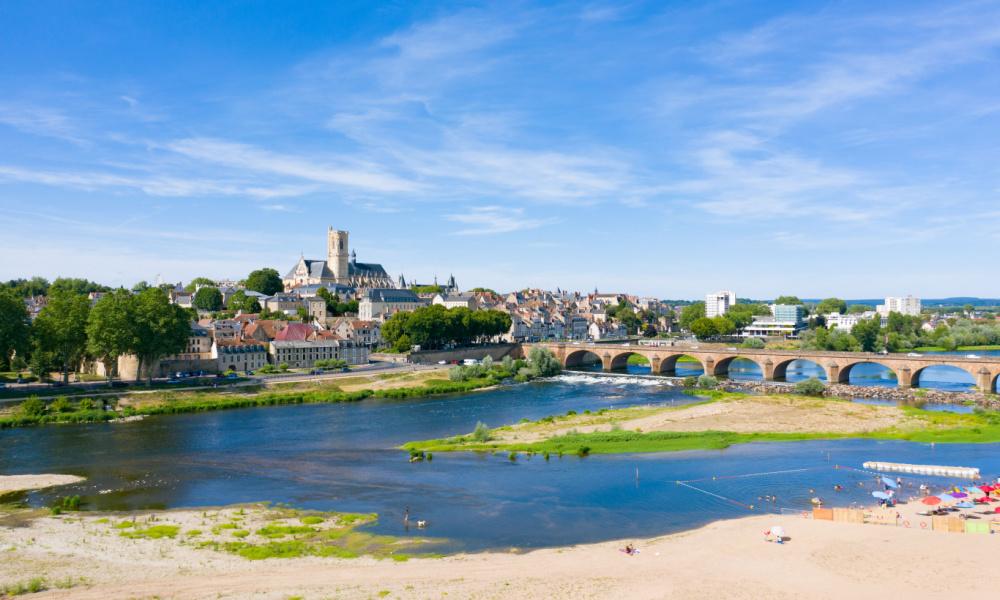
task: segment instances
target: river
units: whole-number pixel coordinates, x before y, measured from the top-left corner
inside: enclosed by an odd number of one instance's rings
[[[536,456],[511,462],[505,454],[436,454],[431,461],[411,464],[397,446],[403,442],[471,431],[479,420],[492,427],[564,412],[635,405],[691,402],[677,387],[637,378],[567,374],[553,380],[453,396],[401,401],[370,400],[346,404],[281,406],[155,417],[136,423],[51,426],[0,431],[0,473],[71,473],[89,478],[81,484],[26,495],[27,502],[45,506],[61,495],[81,494],[88,510],[208,506],[257,501],[281,502],[304,508],[380,513],[381,518],[374,531],[397,535],[428,535],[446,539],[444,551],[552,546],[630,537],[649,537],[764,510],[808,510],[810,497],[819,495],[836,506],[868,501],[874,485],[872,476],[834,466],[858,468],[867,460],[949,464],[980,467],[985,475],[1000,473],[1000,456],[995,445],[936,445],[855,440],[740,445],[717,451],[551,458]],[[426,519],[430,525],[424,532],[404,531],[401,517],[406,506],[414,519]],[[777,496],[776,503],[758,500],[764,494]],[[846,490],[834,493],[837,482]]]

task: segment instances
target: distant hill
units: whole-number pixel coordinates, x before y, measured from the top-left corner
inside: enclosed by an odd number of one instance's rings
[[[958,306],[963,306],[967,304],[977,307],[991,306],[1000,306],[1000,299],[996,298],[960,297],[939,298],[941,299],[921,298],[922,306],[927,307]],[[884,298],[875,298],[873,299],[849,299],[845,301],[849,305],[854,305],[859,304],[875,306],[884,303]],[[811,303],[817,303],[822,299],[803,299],[804,302]]]

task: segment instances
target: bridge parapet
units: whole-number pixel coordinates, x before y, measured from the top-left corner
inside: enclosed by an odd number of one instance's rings
[[[523,344],[523,354],[527,355],[531,346],[548,347],[564,366],[580,365],[590,353],[600,360],[603,369],[607,371],[624,368],[630,355],[635,354],[647,357],[653,374],[667,374],[675,372],[678,359],[687,355],[700,363],[705,373],[716,375],[726,375],[731,362],[737,358],[747,359],[758,365],[765,380],[784,380],[788,366],[795,360],[805,360],[815,363],[824,370],[828,382],[849,383],[852,368],[863,363],[878,364],[894,372],[900,387],[906,388],[918,385],[920,373],[929,366],[951,366],[963,370],[972,376],[978,389],[985,392],[995,391],[1000,373],[1000,357],[973,357],[950,355],[907,355],[797,350],[779,350],[732,348],[706,348],[675,346],[655,346],[624,344],[604,344],[577,342],[541,342],[532,344]]]

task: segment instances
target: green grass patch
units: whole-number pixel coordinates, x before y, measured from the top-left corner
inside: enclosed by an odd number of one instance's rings
[[[7,585],[0,587],[0,595],[5,596],[16,596],[37,593],[48,589],[45,579],[40,577],[35,577],[25,581]]]
[[[309,516],[301,517],[300,520],[304,525],[315,525],[324,522],[325,518],[318,516],[313,515]]]
[[[317,530],[308,526],[269,525],[256,531],[256,534],[268,538],[277,538],[289,535],[297,535],[317,532]]]
[[[131,531],[122,531],[120,535],[124,537],[136,539],[150,539],[175,538],[179,531],[179,527],[175,525],[156,525],[141,529],[134,529]]]
[[[568,433],[537,442],[495,441],[475,441],[471,435],[411,442],[401,446],[407,452],[504,451],[515,461],[517,452],[583,455],[593,454],[661,452],[723,449],[735,444],[761,442],[783,442],[828,439],[859,438],[908,441],[927,443],[1000,443],[1000,412],[978,410],[971,414],[931,411],[912,406],[903,406],[904,415],[918,421],[919,427],[909,426],[905,429],[889,428],[871,432],[849,433],[817,432],[761,432],[741,433],[709,430],[694,432],[647,432],[616,430],[581,433],[571,429]],[[791,399],[805,408],[821,410],[825,402],[845,402],[834,399],[805,398],[801,396],[784,395],[777,397]],[[712,391],[699,393],[709,396],[706,402],[740,400],[745,394]],[[612,424],[627,417],[634,408],[607,411],[605,418]],[[688,406],[659,410],[682,410]],[[602,423],[590,421],[582,424],[591,425]]]

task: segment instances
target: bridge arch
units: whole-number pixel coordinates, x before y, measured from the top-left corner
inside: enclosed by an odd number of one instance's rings
[[[699,358],[683,353],[678,353],[669,355],[662,357],[657,366],[657,360],[651,360],[651,367],[654,374],[676,375],[678,361],[683,358],[690,359],[690,369],[694,370],[699,368],[705,374],[705,363]],[[681,364],[687,366],[689,361],[685,360]]]
[[[566,354],[563,363],[564,368],[579,367],[592,364],[599,364],[604,365],[606,358],[600,354],[598,349],[576,349]]]
[[[755,359],[748,356],[739,355],[723,356],[715,360],[712,370],[712,375],[719,376],[727,376],[732,362],[736,360],[745,360],[755,365],[760,370],[762,379],[764,379],[766,374],[765,365],[761,363],[759,358]]]
[[[610,370],[619,370],[627,368],[629,358],[634,355],[645,359],[650,366],[653,362],[647,354],[647,353],[630,350],[626,350],[612,356],[610,363]]]
[[[835,378],[837,383],[850,384],[852,372],[856,374],[855,369],[864,365],[874,365],[880,367],[893,377],[891,378],[882,378],[883,385],[887,385],[891,383],[897,385],[901,376],[900,372],[890,366],[876,360],[871,360],[867,358],[838,365],[838,371]],[[908,386],[911,381],[912,375],[906,368],[901,368],[902,376],[904,381],[904,385]]]
[[[977,387],[977,382],[978,372],[973,368],[963,366],[944,364],[938,365],[927,365],[913,371],[909,374],[909,381],[904,382],[907,387],[939,387],[934,385],[929,385],[935,380],[931,379],[922,383],[921,376],[925,374],[945,373],[952,380],[952,385],[966,385],[971,388]]]
[[[786,381],[789,367],[796,363],[793,370],[797,372],[801,370],[806,379],[813,377],[824,381],[828,379],[827,370],[818,361],[806,358],[788,358],[790,359],[780,360],[772,365],[773,371],[772,378],[776,381]],[[766,375],[767,371],[765,364],[764,372]]]

